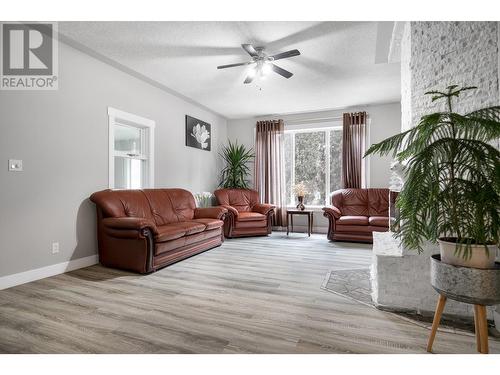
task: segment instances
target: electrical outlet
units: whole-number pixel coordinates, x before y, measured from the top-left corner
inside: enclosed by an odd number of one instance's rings
[[[52,254],[60,253],[59,252],[59,244],[58,242],[54,242],[53,244],[52,242]]]
[[[8,162],[8,170],[14,172],[22,172],[23,170],[23,161],[21,160],[13,159],[9,159]]]

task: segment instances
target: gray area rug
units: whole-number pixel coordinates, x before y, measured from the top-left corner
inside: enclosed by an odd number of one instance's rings
[[[373,305],[371,296],[370,271],[367,267],[362,269],[331,270],[326,276],[322,288],[334,293],[350,298],[358,302],[369,305]]]
[[[355,301],[362,304],[376,308],[371,297],[370,270],[367,268],[351,269],[331,270],[326,275],[321,288],[327,291]],[[473,324],[469,322],[450,320],[443,316],[439,330],[470,335],[473,330]],[[425,328],[430,329],[432,322],[432,316],[424,316],[415,313],[401,312],[393,312],[385,311],[388,313]]]

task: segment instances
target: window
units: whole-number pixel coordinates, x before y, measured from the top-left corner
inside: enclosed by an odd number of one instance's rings
[[[154,130],[155,122],[129,113],[117,110],[112,108],[108,108],[109,124],[109,187],[119,189],[134,189],[154,187],[154,154],[153,150],[154,140]]]
[[[285,173],[286,195],[290,206],[296,205],[296,198],[293,192],[293,186],[301,182],[305,184],[309,193],[304,200],[304,204],[310,206],[322,206],[328,203],[331,192],[341,188],[341,159],[342,127],[328,127],[330,128],[294,130],[285,131],[284,147],[285,159]]]

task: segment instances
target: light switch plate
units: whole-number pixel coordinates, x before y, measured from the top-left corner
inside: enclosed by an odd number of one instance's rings
[[[7,161],[9,162],[8,166],[8,170],[18,172],[23,171],[23,162],[22,160],[10,159]]]

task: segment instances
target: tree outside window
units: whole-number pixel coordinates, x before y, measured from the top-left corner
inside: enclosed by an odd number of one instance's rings
[[[292,206],[296,204],[296,198],[293,193],[293,186],[301,182],[305,184],[309,193],[304,197],[304,205],[309,206],[322,206],[328,203],[331,192],[341,188],[341,152],[342,132],[341,128],[328,128],[319,130],[286,131],[284,142],[286,195],[288,199],[288,204]]]

